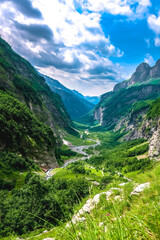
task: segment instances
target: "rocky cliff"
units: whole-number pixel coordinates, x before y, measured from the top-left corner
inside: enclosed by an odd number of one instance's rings
[[[116,85],[113,91],[102,95],[100,103],[96,106],[94,114],[94,120],[98,120],[102,127],[116,131],[120,131],[126,133],[124,137],[126,141],[139,138],[147,138],[150,142],[150,146],[149,155],[152,157],[158,155],[160,152],[160,145],[158,140],[160,135],[159,117],[160,115],[160,104],[154,103],[154,100],[160,98],[160,60],[158,60],[154,67],[151,68],[148,64],[144,63],[140,64],[137,68],[135,72],[129,80],[123,82]],[[151,112],[151,105],[153,109],[155,104],[157,109]],[[152,113],[148,119],[148,111]],[[153,119],[154,114],[156,118]],[[156,115],[158,111],[159,115]]]
[[[151,78],[156,79],[160,78],[160,60],[158,60],[155,65],[156,66],[151,67],[146,63],[142,63],[137,67],[135,72],[133,74],[130,79],[122,82],[115,85],[114,90],[114,91],[118,91],[123,88],[127,88],[132,86],[137,83],[139,84],[143,84],[147,83]]]

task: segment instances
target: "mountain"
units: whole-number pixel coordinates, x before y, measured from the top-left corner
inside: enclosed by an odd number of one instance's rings
[[[101,97],[99,104],[95,107],[95,111],[88,118],[91,124],[99,122],[103,129],[123,132],[125,134],[123,138],[127,140],[131,140],[139,138],[147,138],[150,142],[150,151],[149,149],[150,156],[154,156],[155,152],[160,153],[160,147],[157,140],[160,135],[159,123],[160,121],[160,116],[152,117],[150,113],[150,118],[148,118],[148,112],[153,112],[152,107],[155,111],[159,112],[160,104],[157,104],[157,102],[160,97],[160,60],[158,60],[155,65],[156,66],[151,67],[145,63],[140,64],[129,80],[124,81],[115,85],[114,90],[103,95]],[[157,151],[153,151],[153,149],[158,149]],[[151,139],[153,139],[152,144]],[[87,116],[84,118],[87,119]]]
[[[149,64],[145,63],[140,64],[136,69],[136,70],[133,74],[130,79],[122,82],[115,85],[114,90],[114,91],[118,91],[123,88],[133,87],[134,86],[144,84],[148,84],[153,82],[153,80],[158,80],[157,84],[159,82],[160,74],[160,60],[158,60],[155,65],[156,66],[150,67]]]
[[[92,103],[86,100],[84,96],[83,98],[83,95],[74,90],[73,91],[69,89],[64,86],[59,82],[47,76],[44,76],[45,79],[47,83],[53,92],[58,93],[61,97],[65,107],[72,120],[76,120],[80,118],[80,117],[88,112],[93,109],[95,105]]]
[[[85,96],[85,99],[90,102],[96,105],[97,104],[98,104],[100,100],[100,96]]]
[[[94,105],[98,104],[99,100],[100,100],[100,96],[83,96],[82,94],[75,90],[73,90],[71,91],[79,97],[88,101],[89,102],[93,103]]]
[[[57,165],[55,154],[56,146],[61,142],[60,138],[59,129],[60,128],[71,133],[78,134],[72,127],[72,122],[67,112],[66,111],[60,96],[50,90],[49,86],[45,83],[45,79],[37,73],[30,63],[14,52],[10,46],[1,37],[0,39],[0,109],[1,116],[0,145],[0,149],[3,150],[18,152],[25,157],[30,156],[42,166],[48,166],[52,167]]]

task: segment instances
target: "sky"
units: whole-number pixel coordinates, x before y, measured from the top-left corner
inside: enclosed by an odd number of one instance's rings
[[[83,94],[91,96],[99,95],[112,90],[115,84],[129,78],[140,63],[145,62],[153,66],[160,57],[160,0],[0,0],[0,34],[12,47],[18,53],[29,61],[38,71],[59,81],[68,88],[77,90]]]

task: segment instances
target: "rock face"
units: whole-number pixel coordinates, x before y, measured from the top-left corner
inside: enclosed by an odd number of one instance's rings
[[[131,140],[135,139],[142,138],[148,139],[150,143],[149,154],[150,157],[154,157],[160,155],[160,145],[158,140],[160,136],[160,131],[159,120],[147,119],[146,116],[151,103],[154,99],[160,98],[160,85],[159,81],[160,75],[160,60],[158,60],[154,67],[150,67],[147,63],[143,63],[139,65],[134,73],[129,80],[123,82],[116,85],[113,91],[105,94],[101,97],[100,103],[96,106],[94,114],[94,120],[98,120],[101,126],[115,131],[127,132],[128,133],[124,136],[125,140]],[[159,111],[159,105],[156,110]]]
[[[160,60],[158,60],[155,65],[156,66],[151,67],[146,63],[142,63],[137,67],[135,72],[133,74],[130,79],[122,82],[115,85],[114,90],[114,91],[118,91],[123,88],[127,88],[138,82],[141,83],[145,83],[148,79],[153,78],[155,79],[160,78]]]
[[[159,142],[160,136],[160,119],[156,119],[156,125],[155,123],[151,130],[152,134],[152,137],[150,139],[150,145],[149,152],[149,156],[152,158],[158,157],[160,153],[160,140]]]

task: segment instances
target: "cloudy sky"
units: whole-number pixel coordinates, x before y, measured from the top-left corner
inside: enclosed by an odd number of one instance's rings
[[[111,90],[116,83],[130,77],[137,65],[144,61],[148,63],[152,66],[160,57],[160,0],[0,0],[0,32],[2,37],[11,45],[13,49],[32,63],[40,72],[56,79],[69,88],[78,90],[85,95],[91,95],[89,96],[99,95]]]

